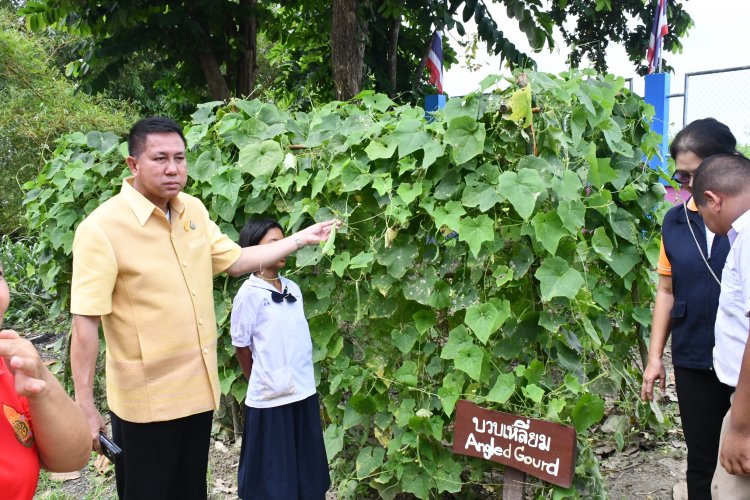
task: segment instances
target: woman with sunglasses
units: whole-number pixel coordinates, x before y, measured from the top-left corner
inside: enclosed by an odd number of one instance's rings
[[[323,500],[330,484],[330,480],[320,418],[320,412],[313,369],[311,336],[304,313],[301,291],[296,283],[279,274],[286,264],[283,258],[274,264],[252,275],[244,282],[233,301],[230,330],[237,357],[244,373],[249,382],[245,402],[246,408],[244,430],[238,473],[238,496],[242,499],[300,499]],[[270,243],[285,238],[278,221],[267,218],[254,218],[249,220],[240,233],[240,246],[245,247]]]
[[[641,396],[644,401],[652,400],[655,386],[665,389],[666,381],[663,353],[668,336],[672,336],[672,358],[679,409],[688,453],[687,481],[688,497],[692,500],[711,499],[710,485],[716,465],[722,420],[729,407],[732,389],[719,381],[712,368],[712,351],[714,344],[714,327],[721,284],[721,274],[729,249],[728,237],[715,235],[705,227],[692,198],[668,210],[662,226],[662,239],[658,270],[659,278],[652,320],[651,337],[647,365],[644,371]],[[677,166],[673,178],[684,189],[691,193],[692,178],[704,158],[718,154],[736,154],[736,140],[728,127],[712,118],[693,121],[676,135],[670,147],[670,154]]]

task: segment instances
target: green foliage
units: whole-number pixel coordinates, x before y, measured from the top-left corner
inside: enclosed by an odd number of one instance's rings
[[[37,270],[38,263],[49,259],[49,254],[45,253],[43,245],[31,238],[24,238],[13,241],[8,235],[0,235],[0,261],[3,265],[5,277],[11,293],[11,302],[8,310],[5,315],[3,324],[4,328],[16,329],[20,334],[35,332],[46,332],[52,330],[56,330],[62,317],[50,314],[49,305],[55,299],[44,286]]]
[[[21,205],[23,194],[20,186],[37,175],[55,139],[63,134],[79,130],[102,129],[113,130],[119,133],[124,131],[128,122],[127,107],[122,112],[122,105],[75,93],[73,85],[65,80],[57,71],[47,66],[47,57],[45,48],[36,36],[29,35],[17,24],[17,20],[8,10],[0,9],[0,98],[3,104],[0,108],[0,204],[0,234],[14,234],[23,226]]]
[[[133,0],[129,2],[41,0],[27,2],[21,11],[27,27],[33,31],[53,30],[73,35],[70,54],[66,63],[66,74],[78,80],[85,91],[133,100],[147,114],[168,112],[173,116],[184,116],[186,109],[210,97],[228,99],[230,95],[244,96],[253,92],[254,82],[264,83],[269,79],[265,53],[269,47],[263,37],[256,39],[255,27],[258,22],[273,21],[274,10],[279,6],[246,0],[238,1],[196,0],[176,4],[169,1]]]
[[[534,72],[527,76],[540,112],[532,117],[535,133],[502,113],[518,88],[452,101],[429,123],[422,109],[396,105],[384,96],[365,91],[350,103],[333,102],[311,112],[291,114],[256,100],[201,104],[186,129],[190,162],[188,192],[202,198],[222,229],[233,237],[250,214],[274,215],[288,231],[334,216],[345,222],[329,245],[306,247],[288,260],[289,274],[304,289],[324,418],[324,440],[340,497],[353,498],[370,489],[389,499],[402,492],[425,498],[445,493],[467,492],[482,481],[488,464],[450,453],[451,425],[457,399],[465,398],[491,408],[572,425],[578,430],[579,449],[574,490],[580,498],[603,497],[603,483],[591,445],[591,432],[604,416],[604,400],[624,401],[642,423],[655,421],[650,408],[638,401],[640,371],[631,358],[632,348],[643,336],[640,320],[653,299],[651,270],[657,261],[664,189],[642,159],[655,153],[653,135],[646,130],[651,108],[623,88],[624,80],[576,72],[561,77]],[[29,223],[53,257],[38,271],[47,286],[55,287],[61,307],[67,299],[72,234],[80,219],[116,192],[126,171],[119,139],[108,132],[66,135],[38,179],[26,185]],[[242,281],[219,276],[214,293],[220,334],[218,350],[223,392],[242,399],[246,384],[233,357],[227,325],[231,299]],[[539,484],[541,496],[555,488]]]

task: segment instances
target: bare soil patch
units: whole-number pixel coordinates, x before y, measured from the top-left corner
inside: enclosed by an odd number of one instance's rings
[[[627,499],[646,499],[650,500],[673,499],[673,486],[685,480],[687,452],[679,418],[673,372],[671,370],[671,354],[668,349],[665,355],[665,364],[667,368],[667,385],[659,403],[663,412],[671,414],[676,423],[660,441],[647,434],[639,435],[634,443],[629,445],[621,452],[603,453],[601,471],[606,483],[610,499],[616,500]],[[677,494],[675,500],[688,500]]]

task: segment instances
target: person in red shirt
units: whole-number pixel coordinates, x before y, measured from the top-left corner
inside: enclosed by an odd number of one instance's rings
[[[5,278],[3,266],[0,262],[0,496],[5,500],[23,500],[32,498],[36,488],[40,466],[50,471],[59,472],[77,470],[83,467],[90,457],[91,443],[87,421],[82,411],[66,393],[54,376],[44,365],[33,345],[28,340],[20,338],[13,330],[2,330],[2,320],[10,300],[10,293]]]

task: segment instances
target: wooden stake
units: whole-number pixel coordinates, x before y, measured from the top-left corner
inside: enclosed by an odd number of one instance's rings
[[[506,466],[505,469],[503,479],[503,493],[502,500],[524,500],[524,484],[526,480],[526,474],[518,469]]]

